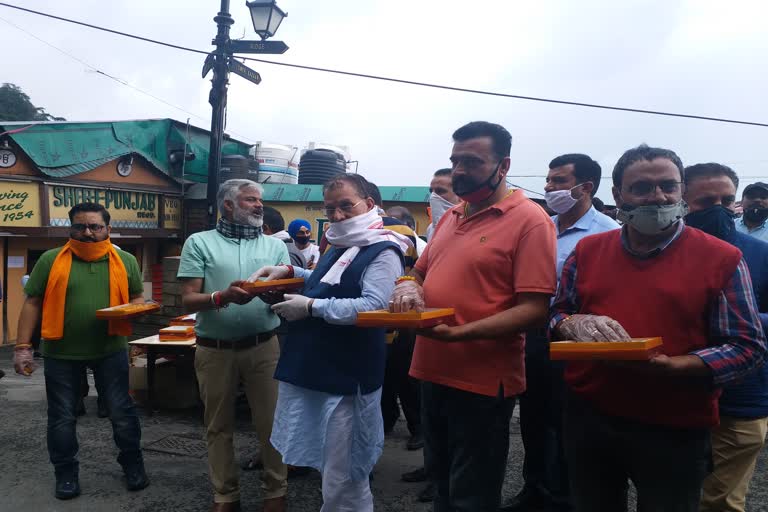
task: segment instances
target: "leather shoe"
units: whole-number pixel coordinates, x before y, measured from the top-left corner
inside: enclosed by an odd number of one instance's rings
[[[284,495],[280,497],[265,499],[263,502],[263,512],[286,512],[286,499]]]
[[[240,512],[241,508],[240,509],[240,504],[239,500],[234,502],[214,503],[212,508],[210,512]]]
[[[126,486],[129,491],[137,491],[145,488],[149,486],[150,482],[146,473],[143,464],[138,466],[125,469]]]
[[[435,497],[435,486],[433,483],[430,483],[418,494],[417,498],[419,502],[426,503],[433,502]]]
[[[64,477],[62,478],[57,478],[55,489],[55,498],[62,500],[66,500],[74,498],[80,495],[81,491],[78,478],[76,477]]]
[[[428,477],[425,467],[421,467],[413,471],[402,474],[401,477],[402,481],[410,483],[415,483],[427,481]]]

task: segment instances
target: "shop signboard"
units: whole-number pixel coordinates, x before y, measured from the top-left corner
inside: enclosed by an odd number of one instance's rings
[[[164,229],[172,229],[174,230],[181,229],[182,203],[181,197],[176,197],[164,196],[163,200],[164,202],[163,225]]]
[[[147,192],[71,186],[50,185],[48,198],[51,226],[69,226],[68,212],[74,205],[84,202],[91,202],[103,205],[109,212],[111,216],[111,227],[116,228],[151,229],[158,229],[159,213],[159,194]]]
[[[40,194],[39,184],[35,183],[26,183],[20,182],[2,181],[0,184],[0,226],[5,227],[41,227]]]

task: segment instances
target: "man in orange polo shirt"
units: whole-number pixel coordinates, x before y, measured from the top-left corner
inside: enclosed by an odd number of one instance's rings
[[[453,307],[456,311],[456,326],[442,325],[422,331],[416,342],[410,375],[421,380],[426,470],[436,486],[435,511],[497,511],[508,455],[509,424],[516,397],[525,390],[524,351],[524,331],[544,324],[551,296],[556,288],[556,238],[553,223],[540,207],[526,198],[522,191],[507,188],[505,178],[510,166],[511,136],[502,126],[485,122],[472,122],[454,132],[452,187],[463,202],[447,211],[436,227],[432,240],[407,278],[400,279],[389,305],[394,312],[429,307]]]

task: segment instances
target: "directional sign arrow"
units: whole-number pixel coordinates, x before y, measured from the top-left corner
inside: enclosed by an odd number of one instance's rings
[[[258,85],[262,80],[260,75],[255,71],[237,61],[233,59],[229,61],[229,70],[234,73]]]
[[[229,44],[229,48],[232,53],[270,54],[283,54],[288,50],[288,46],[282,41],[267,41],[245,40],[232,40]]]
[[[204,62],[203,68],[202,71],[202,78],[205,78],[206,76],[211,70],[213,66],[214,62],[214,58],[213,54],[208,54]]]

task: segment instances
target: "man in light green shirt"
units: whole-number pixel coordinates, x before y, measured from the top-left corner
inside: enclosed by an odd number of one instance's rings
[[[281,322],[267,304],[240,287],[245,280],[263,266],[289,264],[290,260],[286,245],[280,240],[264,235],[261,228],[263,221],[262,187],[251,180],[230,180],[221,184],[217,198],[221,218],[214,230],[194,234],[188,238],[182,251],[178,277],[183,280],[183,302],[188,311],[197,313],[195,366],[205,412],[204,417],[208,447],[209,471],[214,491],[213,512],[233,512],[240,509],[239,468],[235,465],[233,441],[235,400],[239,382],[243,383],[261,446],[261,457],[264,464],[262,479],[265,512],[284,512],[287,483],[287,470],[280,455],[271,445],[270,439],[278,388],[273,376],[279,356],[279,347],[275,330]]]

